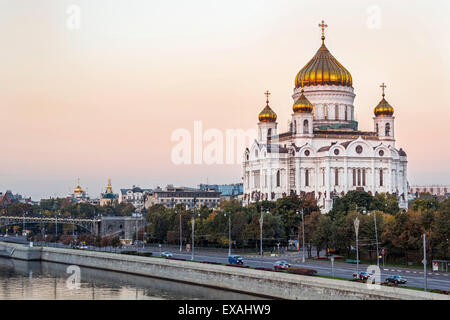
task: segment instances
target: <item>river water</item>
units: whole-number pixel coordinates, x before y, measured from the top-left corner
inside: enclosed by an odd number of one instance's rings
[[[227,300],[245,300],[260,299],[259,297],[216,289],[147,277],[82,267],[80,269],[80,284],[78,290],[69,280],[69,286],[67,282],[72,273],[67,273],[67,265],[46,262],[24,261],[5,258],[0,258],[0,300],[13,299],[78,300],[142,300],[146,299],[157,300],[194,300],[198,299]]]

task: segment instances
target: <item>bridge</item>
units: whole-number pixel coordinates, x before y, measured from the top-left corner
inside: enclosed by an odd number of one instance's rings
[[[136,232],[145,225],[145,219],[142,217],[103,217],[90,219],[88,218],[76,218],[64,217],[62,218],[54,217],[11,216],[0,216],[0,227],[11,225],[24,224],[64,224],[75,225],[94,235],[109,236],[118,235],[122,238],[131,239]]]
[[[66,224],[79,226],[90,233],[95,234],[100,234],[100,226],[102,219],[98,218],[93,219],[83,218],[71,218],[63,217],[65,218],[49,217],[43,217],[21,216],[0,216],[0,227],[11,225],[23,224],[44,224],[48,223],[55,224]]]

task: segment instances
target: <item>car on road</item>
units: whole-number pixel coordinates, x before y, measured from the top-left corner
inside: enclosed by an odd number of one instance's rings
[[[389,283],[400,284],[404,284],[408,281],[407,280],[399,275],[390,275],[384,280]]]
[[[284,260],[279,260],[281,261],[276,261],[273,266],[274,270],[285,270],[291,267],[291,266],[288,262]]]
[[[373,274],[370,274],[370,273],[363,271],[362,271],[358,273],[353,273],[353,279],[366,280]]]
[[[237,255],[232,255],[228,257],[228,260],[229,264],[238,264],[243,265],[243,258],[241,256]]]
[[[173,254],[170,252],[166,251],[161,253],[161,257],[169,258],[173,257]]]

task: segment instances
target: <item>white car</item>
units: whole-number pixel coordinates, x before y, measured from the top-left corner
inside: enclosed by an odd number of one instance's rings
[[[161,253],[161,257],[169,258],[173,257],[173,254],[170,252],[164,251],[166,252],[163,252]]]

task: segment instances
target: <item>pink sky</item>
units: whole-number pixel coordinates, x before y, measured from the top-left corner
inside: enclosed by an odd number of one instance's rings
[[[265,104],[264,90],[272,91],[270,106],[278,115],[279,126],[284,132],[292,109],[292,93],[295,75],[309,60],[320,46],[320,30],[317,25],[323,18],[328,25],[326,44],[334,56],[351,72],[356,95],[355,106],[360,129],[372,130],[373,109],[381,98],[379,84],[387,83],[386,98],[395,108],[397,146],[407,151],[409,163],[408,177],[411,184],[450,184],[450,132],[449,128],[450,110],[447,88],[450,83],[450,23],[448,19],[450,4],[447,0],[433,1],[433,7],[426,1],[224,1],[202,0],[191,1],[47,0],[2,0],[0,14],[1,61],[0,86],[2,149],[0,176],[0,191],[10,189],[35,199],[56,195],[65,196],[80,176],[82,187],[88,187],[91,197],[98,197],[111,176],[114,191],[134,185],[145,187],[164,186],[168,183],[193,186],[202,183],[231,183],[241,181],[241,165],[174,165],[171,161],[171,151],[175,143],[170,140],[173,131],[183,127],[192,132],[194,121],[201,120],[205,129],[256,128],[257,116]],[[77,4],[81,10],[81,27],[77,31],[66,28],[67,7]],[[380,10],[380,30],[367,27],[368,9],[375,4]]]

